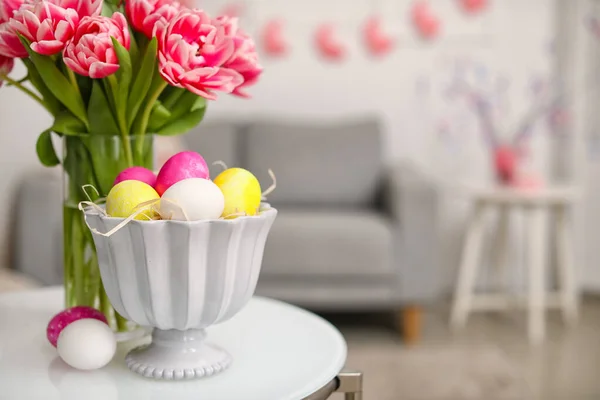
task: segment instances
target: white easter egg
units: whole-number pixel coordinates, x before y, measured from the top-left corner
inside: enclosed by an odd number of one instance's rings
[[[110,362],[116,351],[116,339],[114,334],[110,327],[105,323],[95,319],[83,319],[73,322],[63,329],[57,341],[57,347],[58,353],[62,360],[74,368],[81,370],[91,370],[101,368]]]
[[[212,219],[216,219],[220,217],[225,207],[225,200],[222,192],[217,185],[210,180],[201,178],[190,178],[179,181],[168,188],[162,195],[160,205],[160,213],[162,218],[175,220],[190,221]]]

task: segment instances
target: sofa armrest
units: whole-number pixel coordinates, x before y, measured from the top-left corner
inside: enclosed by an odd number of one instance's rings
[[[441,249],[439,237],[439,192],[435,181],[413,165],[406,163],[400,163],[389,168],[384,194],[384,205],[394,221],[396,232],[395,258],[399,271],[400,281],[399,298],[404,302],[421,302],[432,299],[439,294],[441,278],[439,257]]]

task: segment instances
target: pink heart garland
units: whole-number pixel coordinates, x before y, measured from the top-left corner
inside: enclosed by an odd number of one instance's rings
[[[391,51],[395,44],[395,40],[390,36],[383,32],[381,22],[379,18],[373,15],[372,17],[368,18],[364,26],[363,32],[365,44],[368,50],[372,55],[379,56],[385,55]]]
[[[326,59],[334,61],[338,61],[344,58],[346,54],[346,49],[342,43],[335,37],[335,30],[333,25],[329,23],[325,23],[318,27],[315,34],[315,45],[320,54]]]
[[[424,1],[418,1],[414,3],[412,10],[412,18],[413,24],[422,38],[430,40],[436,37],[439,33],[441,25],[441,21],[433,12],[430,7],[428,2]]]
[[[239,3],[229,3],[231,4],[226,4],[222,10],[221,11],[219,15],[231,17],[239,17],[243,12],[243,5]]]
[[[278,56],[282,55],[286,53],[288,49],[288,45],[285,41],[283,34],[283,22],[280,20],[273,19],[275,20],[268,21],[263,28],[262,37],[264,51],[269,55],[274,56]]]
[[[466,12],[473,13],[479,12],[486,8],[488,4],[488,0],[459,0],[463,8]]]

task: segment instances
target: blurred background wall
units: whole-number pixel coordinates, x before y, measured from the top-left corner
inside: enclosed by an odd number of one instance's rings
[[[334,0],[255,0],[242,3],[242,26],[259,37],[266,22],[273,18],[281,19],[290,50],[281,58],[263,57],[265,73],[260,84],[252,89],[253,101],[246,101],[224,96],[216,103],[210,105],[207,120],[278,118],[319,122],[355,118],[374,114],[380,116],[387,132],[386,156],[389,162],[401,159],[413,161],[438,179],[444,192],[442,235],[444,239],[445,280],[451,285],[458,258],[464,225],[466,203],[454,186],[459,182],[485,184],[493,180],[488,155],[474,111],[462,97],[447,94],[457,76],[465,76],[470,83],[503,104],[500,131],[509,133],[536,102],[536,85],[553,84],[571,87],[573,121],[559,137],[547,120],[537,124],[532,135],[531,168],[548,178],[563,177],[575,180],[588,189],[585,214],[580,215],[580,244],[600,234],[594,225],[584,226],[583,221],[590,217],[600,218],[600,208],[595,205],[594,194],[600,191],[598,184],[600,150],[591,145],[589,120],[595,112],[584,106],[589,100],[590,90],[584,90],[596,56],[590,50],[599,40],[585,23],[594,4],[584,0],[526,0],[490,1],[490,8],[477,15],[467,15],[458,8],[453,0],[434,0],[430,2],[441,22],[440,36],[430,41],[422,41],[415,34],[409,19],[411,0],[354,1]],[[9,240],[10,204],[17,179],[28,170],[39,168],[34,149],[36,136],[52,122],[36,105],[15,90],[3,87],[0,97],[0,155],[3,171],[0,181],[0,244]],[[362,45],[360,29],[370,15],[380,15],[384,29],[397,38],[397,48],[380,58],[370,56]],[[334,63],[324,60],[315,52],[314,35],[318,24],[331,22],[346,50],[346,57]],[[594,267],[600,259],[600,253],[588,244],[586,252],[580,249],[585,287],[600,289],[600,272]],[[215,13],[227,5],[224,1],[210,0],[197,5]]]

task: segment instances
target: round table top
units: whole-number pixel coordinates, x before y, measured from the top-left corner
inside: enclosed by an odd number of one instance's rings
[[[238,315],[226,322],[207,329],[208,340],[228,350],[233,358],[233,365],[222,373],[209,378],[191,381],[154,381],[135,374],[127,369],[124,358],[129,349],[148,341],[149,337],[119,344],[117,354],[109,365],[97,371],[78,371],[66,365],[46,339],[46,326],[51,317],[62,309],[63,290],[54,288],[0,295],[0,399],[84,399],[89,400],[146,399],[275,400],[297,400],[305,398],[330,382],[343,369],[346,359],[346,344],[341,334],[327,321],[302,309],[274,300],[255,297]]]

